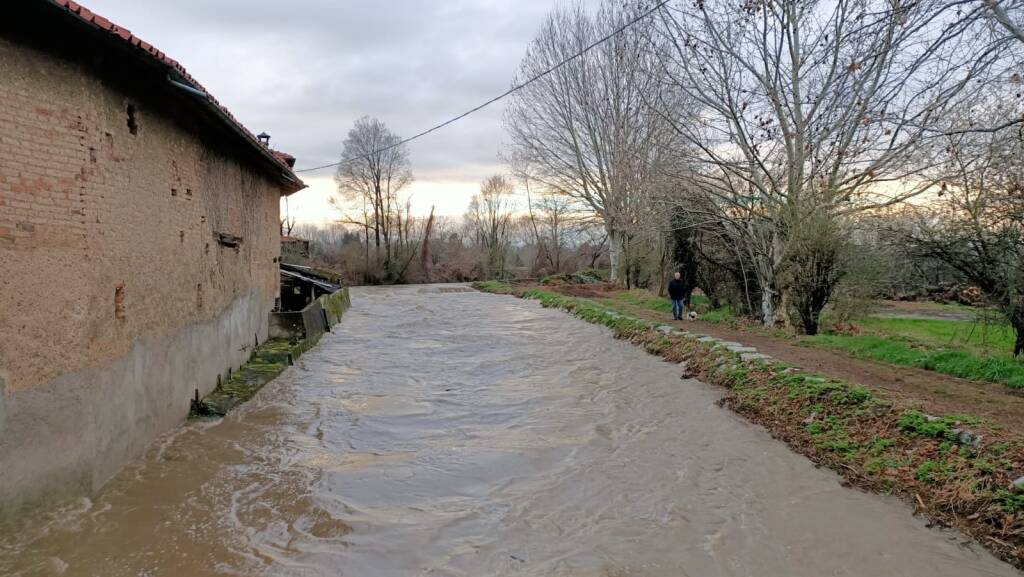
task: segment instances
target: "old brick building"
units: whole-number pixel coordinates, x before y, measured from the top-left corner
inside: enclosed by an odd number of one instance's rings
[[[109,21],[67,0],[23,0],[5,5],[0,25],[0,518],[46,501],[94,491],[156,435],[174,427],[187,414],[193,389],[209,392],[222,374],[245,361],[256,341],[264,339],[278,287],[279,199],[303,186],[291,171],[292,158],[269,151],[206,92],[178,63]]]

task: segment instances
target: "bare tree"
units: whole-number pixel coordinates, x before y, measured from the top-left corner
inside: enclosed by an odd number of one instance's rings
[[[513,230],[514,187],[511,181],[502,175],[494,175],[483,181],[479,193],[473,196],[466,211],[465,218],[466,225],[473,236],[475,244],[484,250],[484,277],[501,277],[505,271],[507,253],[510,245]]]
[[[919,0],[906,3],[872,0],[746,2],[739,5],[722,0],[704,0],[697,2],[682,1],[659,12],[656,33],[673,47],[662,54],[662,79],[681,96],[656,105],[667,112],[683,101],[701,111],[673,125],[688,146],[681,151],[693,154],[679,204],[709,226],[715,226],[745,253],[742,260],[749,263],[761,292],[759,315],[766,326],[773,326],[780,303],[786,302],[779,276],[784,267],[816,266],[827,260],[811,254],[790,262],[790,232],[815,225],[810,221],[842,218],[855,212],[892,205],[921,194],[936,185],[927,173],[938,161],[947,116],[982,99],[989,83],[1000,75],[1007,46],[1005,39],[983,40],[974,35],[981,6],[964,10],[942,0]],[[791,278],[821,278],[819,274],[800,274]]]
[[[981,0],[984,5],[988,8],[990,17],[1007,33],[1020,42],[1024,42],[1024,9],[1024,3],[1020,0]]]
[[[386,280],[393,280],[400,264],[394,259],[395,240],[401,241],[403,203],[399,196],[400,191],[413,180],[407,148],[401,143],[401,138],[390,131],[383,122],[375,118],[365,116],[357,120],[344,141],[342,157],[350,160],[339,165],[334,177],[338,191],[345,202],[335,201],[335,206],[353,208],[357,213],[362,211],[364,219],[361,223],[368,238],[372,229],[373,235],[376,263],[382,269]],[[351,218],[346,217],[349,222],[354,222]]]
[[[535,234],[538,246],[543,247],[542,253],[548,268],[553,272],[562,272],[564,264],[564,256],[571,237],[581,223],[580,208],[577,202],[570,198],[558,195],[543,195],[536,199],[531,199],[530,221]]]
[[[281,236],[290,236],[296,224],[296,219],[293,217],[286,217],[280,219],[280,232]]]
[[[963,133],[949,137],[947,176],[934,203],[916,210],[921,215],[917,225],[908,232],[902,231],[918,256],[937,259],[949,265],[966,279],[980,288],[986,299],[1003,313],[1014,329],[1016,336],[1013,354],[1019,357],[1024,351],[1024,138],[1018,130],[1006,129],[988,133]],[[1019,105],[998,107],[990,112],[992,123],[1021,112]]]
[[[608,236],[612,280],[619,280],[620,271],[629,267],[621,260],[638,223],[635,213],[637,207],[647,205],[656,165],[673,150],[674,131],[645,102],[657,99],[661,84],[653,73],[657,65],[650,38],[631,27],[514,94],[505,117],[514,155],[529,164],[533,176],[545,189],[577,200],[600,218]],[[622,27],[642,11],[642,3],[605,0],[593,17],[580,4],[556,9],[547,20],[522,61],[518,78],[532,77],[569,58],[602,37]],[[660,113],[674,115],[681,111],[675,109]]]
[[[333,196],[328,199],[328,204],[342,215],[336,224],[342,227],[354,226],[363,231],[363,267],[362,282],[369,285],[372,281],[371,276],[370,251],[370,230],[373,226],[374,221],[371,210],[370,197],[362,195],[357,198],[346,200],[337,196]]]

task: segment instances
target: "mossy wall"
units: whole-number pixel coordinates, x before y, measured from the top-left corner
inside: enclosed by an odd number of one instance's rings
[[[316,339],[325,332],[329,332],[331,326],[340,322],[343,314],[351,305],[349,289],[345,287],[329,295],[323,295],[308,305],[302,311],[275,312],[270,314],[270,334],[271,338],[296,339]]]
[[[332,294],[322,296],[317,299],[327,314],[328,321],[333,325],[340,321],[344,313],[351,305],[350,295],[348,287],[344,287]]]
[[[192,416],[224,415],[232,408],[248,400],[268,382],[280,374],[285,368],[302,354],[316,345],[324,333],[340,321],[344,313],[351,305],[348,287],[327,295],[323,295],[300,311],[270,314],[271,339],[256,348],[248,362],[222,380],[216,389],[202,400],[193,404]]]

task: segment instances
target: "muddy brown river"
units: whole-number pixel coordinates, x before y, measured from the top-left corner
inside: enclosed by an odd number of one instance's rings
[[[837,475],[818,469],[758,428],[714,404],[720,393],[699,381],[680,380],[677,368],[613,338],[608,331],[528,301],[429,286],[353,290],[354,307],[335,330],[249,403],[220,422],[194,422],[154,443],[143,458],[116,477],[99,495],[0,529],[0,576],[236,576],[592,576],[923,577],[1020,576],[956,532],[929,529],[900,502],[840,487]]]

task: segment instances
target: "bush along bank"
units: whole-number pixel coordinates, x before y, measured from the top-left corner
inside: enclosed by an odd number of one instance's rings
[[[473,285],[479,290],[537,300],[544,306],[563,309],[586,321],[608,327],[617,338],[628,340],[669,361],[681,364],[682,376],[725,387],[725,395],[721,404],[766,427],[772,435],[816,463],[833,469],[850,485],[865,490],[900,496],[933,522],[960,529],[1018,568],[1024,568],[1024,438],[993,423],[966,415],[929,415],[905,401],[887,398],[883,392],[799,370],[736,345],[624,315],[591,300],[565,296],[545,290],[491,282]]]

